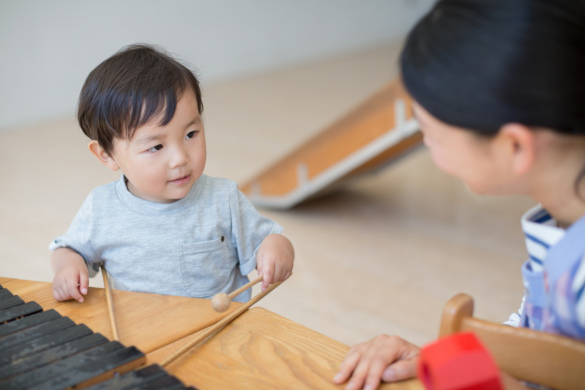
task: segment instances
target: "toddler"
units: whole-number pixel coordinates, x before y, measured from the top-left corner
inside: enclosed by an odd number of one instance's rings
[[[95,276],[101,263],[106,268],[115,288],[134,291],[204,298],[209,298],[220,292],[229,293],[248,282],[247,275],[255,268],[263,275],[262,290],[272,283],[285,280],[291,275],[294,257],[293,245],[282,234],[282,227],[257,212],[233,182],[226,179],[209,177],[203,174],[206,160],[205,132],[202,117],[203,105],[198,81],[191,71],[167,54],[153,47],[142,45],[133,45],[123,49],[97,66],[87,77],[79,98],[78,119],[83,132],[90,138],[89,151],[104,165],[112,170],[122,172],[121,178],[115,182],[94,189],[85,200],[66,233],[51,242],[54,298],[60,301],[74,299],[81,302],[88,289],[88,276]],[[252,292],[248,289],[233,300],[242,302],[248,301]]]

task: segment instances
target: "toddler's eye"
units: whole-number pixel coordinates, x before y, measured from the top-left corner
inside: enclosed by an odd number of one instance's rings
[[[147,150],[150,152],[153,152],[161,150],[163,147],[164,146],[160,144],[158,145],[157,145]]]
[[[194,138],[197,132],[198,131],[191,131],[187,133],[186,138],[189,139]]]

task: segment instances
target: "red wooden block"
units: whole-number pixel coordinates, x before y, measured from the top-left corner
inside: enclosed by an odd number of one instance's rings
[[[447,336],[427,345],[422,348],[418,365],[418,377],[428,390],[503,390],[500,377],[499,371],[489,351],[485,348],[476,335],[470,332],[464,332]]]

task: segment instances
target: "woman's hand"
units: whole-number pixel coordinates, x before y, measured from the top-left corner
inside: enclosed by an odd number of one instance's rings
[[[346,387],[347,390],[355,390],[360,389],[373,390],[377,388],[381,381],[390,382],[403,380],[415,377],[420,348],[396,336],[380,335],[369,341],[353,346],[342,363],[339,371],[334,378],[334,383],[339,384],[349,381]]]

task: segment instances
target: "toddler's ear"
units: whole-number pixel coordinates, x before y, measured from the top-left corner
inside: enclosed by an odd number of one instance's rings
[[[117,163],[99,144],[95,139],[89,142],[88,147],[91,153],[104,165],[114,171],[118,171],[119,167]]]

